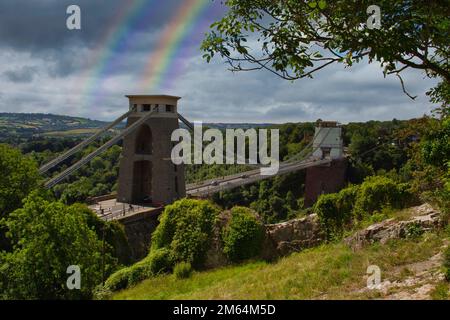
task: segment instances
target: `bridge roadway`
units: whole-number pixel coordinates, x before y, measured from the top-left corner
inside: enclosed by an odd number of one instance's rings
[[[261,180],[271,178],[274,176],[261,175],[259,168],[254,170],[248,171],[220,178],[212,179],[196,184],[190,184],[186,186],[186,195],[193,197],[204,197],[219,192],[254,183]],[[329,164],[333,161],[329,158],[323,159],[316,159],[310,158],[305,160],[296,162],[285,162],[281,163],[277,175],[279,175],[304,169],[310,167]]]
[[[95,212],[100,218],[107,221],[112,220],[118,219],[124,217],[129,217],[133,215],[142,213],[157,209],[156,207],[149,205],[132,205],[125,203],[118,202],[116,199],[111,199],[107,200],[104,200],[89,206],[89,208]]]
[[[205,197],[217,192],[231,189],[256,182],[262,180],[274,177],[261,175],[259,169],[252,170],[220,178],[207,180],[197,184],[190,184],[186,186],[187,195],[193,197]],[[92,210],[102,219],[108,221],[129,217],[157,209],[155,206],[147,205],[132,205],[125,203],[121,203],[114,199],[100,201],[88,207]],[[310,158],[302,161],[292,162],[285,162],[281,163],[277,175],[288,173],[315,166],[324,165],[331,163],[331,159],[316,159]]]

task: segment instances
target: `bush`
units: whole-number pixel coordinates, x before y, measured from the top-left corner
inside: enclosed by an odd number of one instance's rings
[[[131,266],[121,269],[110,276],[105,283],[105,288],[112,291],[122,290],[160,273],[170,271],[172,264],[170,256],[170,251],[164,248],[162,249],[158,249],[150,253],[147,257]]]
[[[264,234],[264,228],[262,223],[258,219],[255,213],[250,209],[243,207],[234,207],[231,211],[231,218],[228,224],[224,229],[222,233],[222,240],[224,244],[224,248],[223,250],[227,257],[232,261],[239,261],[251,258],[256,256],[259,254]]]
[[[162,249],[158,249],[151,251],[148,257],[149,259],[149,266],[152,274],[155,275],[165,272],[171,271],[173,264],[170,250],[166,248],[160,248]]]
[[[164,212],[161,216],[159,225],[153,234],[152,239],[151,251],[163,248],[170,250],[171,259],[174,263],[183,261],[190,262],[193,266],[198,267],[203,263],[215,222],[220,210],[210,202],[204,200],[182,199],[166,207]]]
[[[189,278],[192,272],[192,268],[190,263],[188,262],[179,262],[174,268],[174,274],[177,279],[182,279]]]
[[[128,268],[128,273],[127,271],[128,278],[127,287],[132,286],[146,279],[151,277],[153,275],[151,269],[151,263],[150,256],[147,257]]]
[[[355,219],[360,220],[367,216],[371,220],[375,220],[379,217],[379,212],[385,212],[386,209],[393,208],[400,209],[415,202],[415,196],[410,192],[409,185],[404,183],[397,183],[393,180],[384,176],[375,176],[367,178],[360,186],[351,186],[342,190],[338,193],[321,195],[314,206],[314,210],[317,214],[322,227],[325,231],[329,240],[341,237],[345,227],[349,226]],[[369,217],[374,214],[378,215],[375,219]]]
[[[357,194],[356,200],[354,208],[354,213],[360,218],[369,215],[375,211],[380,211],[385,207],[398,208],[402,208],[414,197],[408,190],[409,186],[406,184],[398,184],[389,178],[381,176],[372,176],[374,177],[367,178],[361,186]]]
[[[329,240],[333,239],[341,236],[343,230],[346,225],[351,223],[353,215],[353,207],[359,188],[358,186],[351,186],[342,190],[338,193],[321,195],[316,203],[314,207],[314,211],[318,216],[322,227],[325,231]]]
[[[105,284],[105,288],[106,288],[112,291],[115,291],[124,289],[128,287],[128,281],[130,269],[129,267],[118,270],[114,273],[106,280]]]

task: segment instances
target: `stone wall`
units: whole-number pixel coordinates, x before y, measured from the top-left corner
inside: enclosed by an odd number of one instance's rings
[[[159,223],[158,217],[162,212],[163,208],[158,208],[144,213],[140,213],[135,216],[126,217],[119,220],[120,223],[124,225],[125,230],[132,253],[132,260],[137,261],[142,259],[147,256],[151,242],[151,235],[155,230]]]

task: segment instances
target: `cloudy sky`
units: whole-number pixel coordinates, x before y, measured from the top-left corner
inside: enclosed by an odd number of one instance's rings
[[[178,44],[162,62],[168,62],[158,86],[141,89],[147,80],[145,70],[151,61],[167,27],[174,18],[182,0],[45,0],[1,0],[0,5],[0,112],[38,112],[70,115],[110,121],[127,110],[128,105],[124,94],[171,94],[181,96],[180,110],[190,121],[219,122],[290,122],[313,121],[319,118],[344,122],[375,120],[406,119],[421,116],[433,109],[424,93],[434,84],[418,71],[406,72],[404,77],[408,92],[419,97],[414,101],[403,94],[399,80],[394,77],[384,79],[379,65],[363,63],[351,69],[336,66],[323,70],[312,79],[305,79],[290,83],[264,71],[241,73],[231,73],[219,58],[208,64],[201,58],[200,43],[209,25],[223,15],[225,11],[219,0],[207,0],[198,17],[186,27]],[[81,7],[82,30],[68,30],[66,26],[67,6],[77,4]]]

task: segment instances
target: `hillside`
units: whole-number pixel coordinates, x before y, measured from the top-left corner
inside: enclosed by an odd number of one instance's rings
[[[29,137],[35,135],[48,135],[52,136],[67,135],[79,136],[92,133],[96,129],[103,127],[108,123],[106,122],[78,117],[73,117],[61,115],[47,114],[12,113],[11,113],[0,113],[0,137],[14,136]]]
[[[225,299],[398,299],[449,299],[449,284],[443,281],[442,266],[443,252],[449,243],[450,233],[450,229],[427,232],[417,236],[401,239],[391,239],[384,244],[374,243],[359,249],[353,249],[343,242],[330,243],[292,254],[273,263],[258,261],[201,272],[196,272],[188,279],[178,279],[173,275],[160,275],[144,281],[136,286],[113,295],[113,299]],[[381,284],[374,290],[367,288],[367,269],[369,265],[377,265],[381,270]],[[392,214],[399,225],[414,215],[414,210],[407,209]]]
[[[87,135],[91,134],[96,130],[107,125],[108,122],[78,117],[74,117],[62,115],[35,113],[0,113],[0,139],[13,136],[28,137],[39,135],[50,136],[66,136],[70,137]],[[227,123],[204,123],[203,125],[206,127],[216,128],[221,130],[239,128],[245,129],[257,127],[267,127],[273,124]],[[124,127],[124,122],[116,127],[120,129]],[[183,123],[180,127],[185,127]]]

